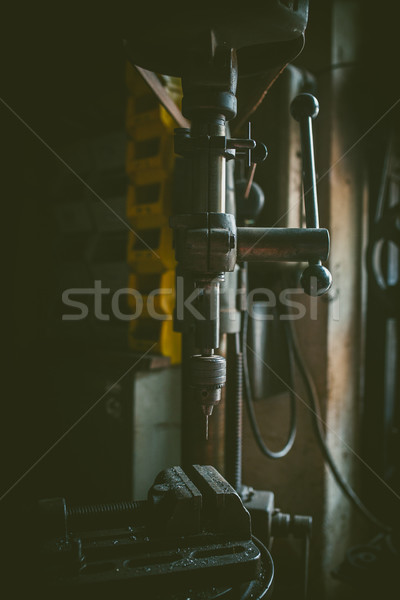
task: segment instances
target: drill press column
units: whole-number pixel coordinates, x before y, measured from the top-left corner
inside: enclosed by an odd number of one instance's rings
[[[226,380],[226,369],[225,358],[215,354],[220,342],[219,316],[220,308],[220,286],[226,271],[233,271],[235,264],[235,240],[236,230],[234,216],[225,214],[226,180],[226,159],[234,156],[234,151],[227,149],[226,121],[236,116],[236,88],[237,80],[236,53],[230,48],[222,46],[216,48],[211,60],[207,59],[187,76],[183,76],[183,114],[193,122],[190,130],[180,129],[176,132],[175,150],[185,158],[190,174],[190,182],[188,203],[188,214],[175,216],[171,223],[175,230],[175,243],[177,258],[184,277],[192,281],[197,294],[196,307],[200,316],[195,323],[195,344],[199,352],[190,358],[190,384],[206,418],[206,438],[208,434],[208,418],[221,397],[221,390]]]

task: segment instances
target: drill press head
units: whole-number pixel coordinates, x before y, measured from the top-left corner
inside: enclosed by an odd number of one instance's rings
[[[200,3],[189,3],[182,0],[173,0],[167,4],[160,3],[155,12],[152,3],[131,3],[124,12],[123,27],[128,52],[133,62],[149,70],[177,76],[181,76],[191,72],[195,60],[205,55],[204,48],[212,43],[213,47],[224,44],[236,49],[238,53],[240,72],[244,77],[264,71],[268,68],[286,64],[300,51],[303,45],[303,38],[308,18],[308,0],[298,0],[294,2],[278,0],[264,0],[252,3],[250,11],[244,3],[230,3],[228,9],[226,3],[219,3],[212,0],[204,0]]]

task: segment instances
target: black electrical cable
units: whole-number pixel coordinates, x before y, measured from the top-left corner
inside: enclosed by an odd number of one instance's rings
[[[285,331],[290,353],[292,358],[296,363],[306,388],[309,400],[311,411],[311,416],[313,427],[319,447],[324,458],[329,467],[336,482],[346,496],[357,510],[369,521],[378,528],[386,532],[391,532],[391,528],[375,517],[363,503],[351,486],[345,481],[340,472],[325,441],[325,433],[323,429],[319,401],[316,389],[312,378],[301,355],[298,345],[292,321],[288,320],[284,322]]]
[[[293,387],[293,363],[295,362],[306,387],[310,405],[313,427],[320,450],[337,484],[356,509],[371,523],[379,529],[387,533],[393,531],[390,527],[382,522],[366,507],[353,489],[342,476],[325,441],[325,433],[322,427],[322,422],[318,396],[314,383],[299,350],[293,324],[290,320],[283,321],[289,354],[290,370],[289,368],[290,382],[288,386],[290,392],[291,408],[290,430],[287,442],[282,450],[274,452],[269,449],[264,442],[258,426],[254,408],[247,359],[247,345],[248,311],[242,311],[242,344],[244,385],[246,405],[250,423],[255,440],[262,453],[269,458],[277,459],[287,455],[293,445],[296,433],[296,412],[295,395]],[[247,280],[247,262],[243,266],[246,270],[246,282]]]
[[[292,362],[290,361],[289,368],[290,390],[289,388],[290,398],[290,417],[289,432],[287,440],[283,448],[278,451],[272,451],[265,443],[262,437],[257,421],[253,405],[253,399],[249,374],[247,356],[247,343],[248,315],[248,311],[242,311],[242,351],[245,398],[248,415],[252,431],[256,442],[261,452],[270,459],[279,459],[285,457],[291,449],[294,443],[296,435],[296,424],[297,420],[296,413],[296,399],[293,390],[293,383]],[[246,262],[243,268],[247,269]]]

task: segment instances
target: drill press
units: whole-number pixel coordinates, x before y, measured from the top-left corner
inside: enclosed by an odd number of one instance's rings
[[[220,400],[227,376],[226,358],[216,352],[220,347],[220,304],[221,288],[235,271],[238,262],[307,261],[311,264],[303,276],[303,286],[308,293],[320,295],[330,287],[330,275],[320,262],[328,258],[329,238],[327,230],[318,227],[310,127],[317,106],[309,97],[298,102],[295,113],[306,136],[303,152],[310,159],[304,162],[307,227],[303,229],[237,227],[232,200],[228,208],[226,174],[236,157],[244,154],[250,167],[266,158],[266,147],[251,138],[230,138],[228,123],[236,117],[238,76],[259,76],[268,66],[278,70],[301,50],[308,11],[308,1],[291,2],[268,0],[244,15],[242,10],[222,10],[210,2],[202,2],[201,13],[188,15],[153,15],[150,8],[142,7],[143,15],[136,15],[136,28],[126,45],[132,61],[143,68],[183,77],[183,115],[191,121],[191,127],[176,129],[175,150],[185,159],[185,209],[171,218],[178,266],[176,274],[184,279],[185,300],[194,299],[194,310],[177,310],[176,327],[183,333],[183,354],[184,404],[194,412],[190,397],[194,398],[205,417],[207,438],[209,417]],[[182,458],[190,467],[169,469],[158,476],[150,491],[147,503],[88,507],[78,510],[68,510],[62,498],[40,504],[45,524],[40,530],[51,533],[44,540],[40,557],[53,590],[65,586],[74,593],[78,586],[85,590],[114,589],[120,597],[133,589],[150,598],[217,598],[264,598],[271,592],[274,565],[268,552],[252,535],[258,526],[268,544],[272,535],[309,532],[310,518],[292,518],[276,511],[272,492],[246,493],[236,486],[236,492],[213,467],[197,465],[190,455]],[[99,519],[78,519],[82,515],[99,515]],[[252,523],[246,507],[252,512]]]
[[[309,261],[310,265],[303,275],[302,282],[306,293],[320,295],[329,289],[331,282],[330,274],[320,263],[328,257],[329,237],[327,230],[318,228],[318,211],[316,198],[311,137],[304,139],[304,151],[309,160],[305,162],[305,202],[307,221],[307,229],[236,227],[235,215],[225,213],[226,177],[226,163],[241,154],[248,155],[249,164],[254,165],[267,157],[266,147],[250,138],[239,139],[227,137],[227,122],[236,116],[237,59],[235,50],[226,45],[216,47],[211,62],[208,56],[204,64],[198,63],[189,76],[183,77],[183,115],[192,121],[191,129],[176,129],[175,151],[184,157],[190,177],[187,189],[187,214],[175,215],[170,221],[175,233],[175,247],[178,271],[185,278],[185,289],[196,298],[197,317],[194,322],[194,347],[200,351],[191,355],[184,367],[189,371],[189,385],[194,391],[194,398],[201,406],[206,419],[206,437],[208,437],[208,419],[221,397],[221,390],[226,380],[226,362],[224,357],[215,353],[220,343],[220,292],[225,273],[234,271],[237,261]],[[317,106],[310,95],[303,95],[294,106],[295,117],[301,122],[303,131],[310,132],[310,122],[317,112]],[[178,327],[185,335],[186,331],[185,315]],[[311,289],[311,279],[316,282],[315,289]]]
[[[310,217],[318,211],[313,193],[306,195],[307,229],[297,229],[236,227],[234,206],[226,207],[227,188],[226,183],[227,163],[245,154],[252,174],[255,164],[265,159],[267,153],[264,145],[251,139],[249,129],[247,138],[230,138],[228,123],[235,120],[243,123],[247,114],[254,110],[282,68],[302,50],[308,15],[308,0],[293,2],[270,0],[255,4],[250,12],[241,7],[225,6],[206,0],[201,5],[188,8],[185,3],[173,2],[154,16],[145,5],[135,10],[135,19],[127,20],[126,50],[132,63],[143,69],[181,77],[183,90],[182,114],[191,122],[191,127],[176,129],[175,152],[184,158],[185,182],[182,193],[184,197],[180,211],[172,217],[178,276],[184,277],[185,302],[194,300],[192,310],[176,310],[175,329],[182,332],[183,401],[185,405],[199,404],[206,419],[206,438],[208,434],[208,419],[221,398],[221,392],[226,380],[226,362],[222,352],[215,353],[220,346],[220,295],[226,274],[234,272],[237,263],[255,261],[309,261],[312,266],[303,279],[305,291],[312,292],[306,284],[311,276],[320,295],[330,286],[330,277],[320,262],[328,259],[329,237],[327,230],[318,228],[318,219]],[[184,450],[183,462],[189,464],[204,459],[206,455],[196,456]],[[237,116],[237,95],[246,109]],[[184,407],[183,439],[187,427]],[[256,99],[248,91],[255,90]]]

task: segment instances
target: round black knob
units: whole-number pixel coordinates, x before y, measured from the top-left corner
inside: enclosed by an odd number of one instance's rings
[[[317,99],[313,95],[306,93],[302,93],[295,97],[291,104],[290,108],[291,114],[295,120],[300,121],[305,118],[309,117],[312,119],[316,118],[319,112],[319,104]]]
[[[254,222],[263,209],[265,198],[262,188],[254,181],[251,184],[250,191],[247,199],[244,198],[245,192],[249,181],[241,179],[236,182],[235,188],[236,190],[236,211],[237,222],[242,225]]]
[[[312,264],[306,268],[301,277],[301,285],[306,293],[311,296],[320,296],[326,293],[330,288],[332,284],[332,276],[328,269],[319,264]]]

